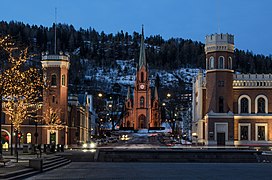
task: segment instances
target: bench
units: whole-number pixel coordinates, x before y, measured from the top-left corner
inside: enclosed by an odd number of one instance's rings
[[[3,163],[5,167],[6,163],[10,162],[10,160],[8,159],[0,159],[0,163]]]

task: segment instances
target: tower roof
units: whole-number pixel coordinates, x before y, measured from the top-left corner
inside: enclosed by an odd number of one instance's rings
[[[146,60],[145,51],[144,36],[144,29],[142,25],[142,31],[141,40],[140,49],[139,64],[139,68],[143,67],[141,66],[146,66]]]

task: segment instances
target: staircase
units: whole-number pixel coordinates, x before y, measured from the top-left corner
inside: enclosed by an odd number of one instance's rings
[[[61,156],[55,155],[51,155],[53,156],[48,156],[43,158],[42,172],[44,172],[55,169],[56,168],[69,164],[71,161]],[[0,176],[0,179],[10,180],[14,180],[23,179],[41,173],[40,171],[34,169],[29,167],[30,168],[26,168],[12,172],[8,173],[6,173],[2,176]]]

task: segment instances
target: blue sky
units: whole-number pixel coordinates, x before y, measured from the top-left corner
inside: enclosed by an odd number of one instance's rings
[[[51,26],[55,19],[55,8],[57,8],[57,21],[61,23],[72,24],[77,30],[79,27],[86,28],[91,27],[100,32],[103,30],[107,33],[116,33],[121,30],[129,32],[131,35],[133,31],[140,32],[142,23],[145,27],[145,33],[147,36],[160,34],[165,39],[172,37],[179,37],[204,42],[206,35],[214,33],[229,33],[235,35],[235,46],[240,49],[253,51],[253,53],[261,53],[265,55],[272,55],[272,48],[271,44],[272,40],[272,0],[1,0],[0,20],[11,21],[9,20],[21,21],[25,23],[47,26]]]

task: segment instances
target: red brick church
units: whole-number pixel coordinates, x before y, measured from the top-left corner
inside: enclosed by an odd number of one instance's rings
[[[125,104],[126,112],[125,116],[123,120],[123,127],[128,128],[133,128],[134,130],[143,129],[147,129],[155,127],[160,127],[161,123],[160,113],[159,108],[159,103],[158,90],[156,86],[154,89],[154,96],[152,96],[148,70],[148,66],[146,60],[145,52],[144,35],[143,28],[142,33],[141,39],[140,50],[139,62],[137,68],[136,77],[134,87],[134,95],[132,99],[131,95],[131,91],[129,86]]]
[[[206,73],[200,71],[193,84],[193,99],[192,103],[193,121],[192,129],[193,133],[193,140],[197,143],[208,145],[268,145],[272,143],[272,98],[271,94],[272,90],[272,74],[245,74],[235,73],[232,69],[234,54],[234,36],[229,34],[213,34],[206,37],[205,51],[206,55]]]

